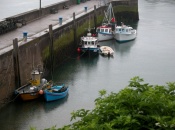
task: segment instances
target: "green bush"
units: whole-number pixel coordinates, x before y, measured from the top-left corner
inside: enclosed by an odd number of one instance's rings
[[[91,111],[82,109],[72,113],[72,119],[76,119],[78,116],[82,119],[72,124],[59,129],[60,130],[72,129],[73,130],[87,130],[92,129],[101,130],[101,129],[105,130],[120,129],[124,130],[125,129],[133,130],[144,129],[175,129],[175,100],[174,102],[175,97],[174,92],[175,94],[175,83],[167,83],[167,86],[155,86],[147,84],[140,84],[144,80],[138,77],[135,77],[130,80],[129,86],[122,90],[118,93],[110,93],[107,97],[105,90],[100,91],[100,97],[95,100],[95,108]]]

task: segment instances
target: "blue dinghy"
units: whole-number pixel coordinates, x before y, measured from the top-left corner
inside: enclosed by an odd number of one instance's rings
[[[53,86],[50,88],[44,90],[44,97],[46,101],[52,101],[60,99],[66,97],[68,94],[68,86],[67,88],[64,84],[60,86]]]

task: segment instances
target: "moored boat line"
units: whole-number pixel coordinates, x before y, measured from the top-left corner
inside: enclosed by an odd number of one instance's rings
[[[102,26],[97,27],[97,30],[96,30],[98,38],[98,41],[104,41],[114,39],[119,42],[126,42],[132,40],[134,40],[136,38],[137,32],[136,30],[129,26],[124,25],[123,21],[121,26],[119,26],[117,25],[113,11],[112,4],[110,3],[106,12],[105,11],[105,16],[102,23]]]

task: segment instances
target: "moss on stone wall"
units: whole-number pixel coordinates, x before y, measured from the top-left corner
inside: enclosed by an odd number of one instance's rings
[[[77,27],[77,43],[74,43],[74,35],[73,28],[72,28],[66,33],[62,33],[54,42],[54,67],[58,67],[56,66],[58,65],[66,59],[70,58],[70,55],[76,51],[77,45],[78,45],[80,41],[80,37],[84,35],[86,35],[88,27],[89,27],[89,22],[88,20],[82,24],[78,26]],[[49,60],[50,54],[50,50],[48,45],[42,52],[42,56],[44,60],[44,64],[46,65],[46,68],[50,68],[50,63],[49,65],[50,58]],[[94,27],[94,19],[90,20],[90,27]],[[99,23],[101,22],[101,18],[98,19]]]

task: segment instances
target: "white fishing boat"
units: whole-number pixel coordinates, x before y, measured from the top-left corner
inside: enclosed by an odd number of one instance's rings
[[[127,26],[122,23],[121,26],[116,26],[115,31],[114,37],[116,41],[121,42],[125,42],[130,41],[135,39],[137,35],[137,31],[131,27],[129,26]]]
[[[78,52],[84,52],[82,53],[89,52],[98,53],[99,51],[99,46],[97,37],[92,35],[93,34],[89,31],[91,31],[90,24],[89,22],[89,25],[88,32],[86,36],[81,37],[79,47],[77,49]]]
[[[105,56],[113,56],[114,52],[112,48],[108,46],[101,46],[100,49],[100,53]]]
[[[98,42],[97,37],[92,36],[92,35],[90,32],[86,34],[88,35],[86,36],[81,37],[81,40],[80,45],[77,50],[79,51],[77,52],[84,52],[82,53],[89,52],[94,52],[95,53],[96,51],[96,54],[99,50]]]
[[[96,32],[97,32],[98,40],[99,41],[103,41],[110,40],[114,38],[115,23],[115,19],[113,11],[112,4],[110,3],[108,7],[107,11],[104,11],[105,16],[104,18],[101,26],[97,27]]]

